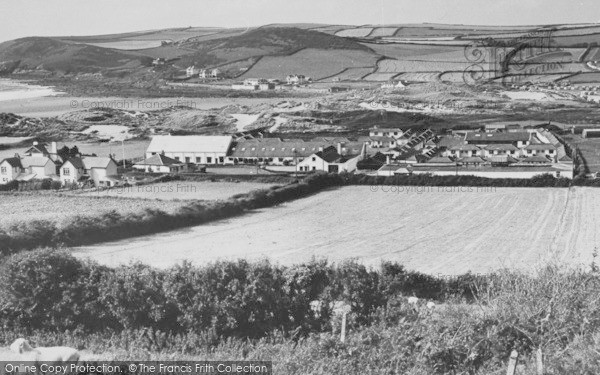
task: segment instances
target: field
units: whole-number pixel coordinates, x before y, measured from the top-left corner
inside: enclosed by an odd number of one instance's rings
[[[120,41],[101,43],[89,43],[89,45],[105,48],[109,48],[125,50],[137,50],[153,48],[161,46],[161,40],[124,40]]]
[[[264,57],[261,60],[242,76],[242,78],[262,77],[269,78],[283,78],[290,74],[301,74],[312,77],[314,79],[319,79],[333,75],[347,68],[375,66],[376,55],[363,51],[332,50],[304,49],[290,56],[284,56]]]
[[[115,209],[122,214],[136,212],[149,208],[172,212],[184,205],[184,202],[169,202],[157,200],[120,199],[102,196],[100,192],[93,196],[78,196],[66,194],[58,194],[51,192],[34,192],[30,193],[0,193],[0,211],[2,215],[0,219],[0,227],[18,221],[47,220],[59,222],[77,215],[95,216]]]
[[[453,275],[469,271],[480,273],[504,267],[529,270],[551,261],[569,264],[590,264],[600,225],[597,208],[600,200],[596,190],[588,188],[557,189],[499,188],[481,192],[460,192],[460,188],[435,188],[390,193],[395,187],[379,187],[375,193],[369,187],[357,186],[333,190],[240,217],[188,229],[143,238],[73,249],[77,256],[88,257],[110,265],[125,263],[135,259],[148,261],[155,266],[164,267],[186,260],[201,264],[220,259],[236,259],[241,257],[251,259],[269,258],[283,264],[294,264],[310,260],[312,256],[325,257],[333,261],[355,258],[364,263],[377,266],[382,259],[397,261],[410,269],[432,274]]]
[[[563,136],[564,140],[569,143],[575,147],[579,148],[582,154],[586,161],[586,165],[588,166],[590,173],[600,172],[600,138],[584,138],[579,134],[567,134]],[[595,126],[590,125],[590,129]]]
[[[89,196],[135,198],[153,199],[173,201],[174,200],[213,200],[226,199],[234,195],[239,194],[246,193],[253,190],[265,189],[275,185],[273,184],[246,182],[218,182],[202,181],[198,182],[192,181],[172,181],[170,182],[158,183],[154,184],[119,188],[94,192],[89,192],[77,194],[79,196]]]

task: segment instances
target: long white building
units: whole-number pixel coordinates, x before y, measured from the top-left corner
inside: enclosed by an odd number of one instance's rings
[[[232,136],[173,136],[168,135],[164,136],[154,136],[146,152],[146,159],[154,155],[161,154],[181,162],[199,164],[224,164],[233,140]]]

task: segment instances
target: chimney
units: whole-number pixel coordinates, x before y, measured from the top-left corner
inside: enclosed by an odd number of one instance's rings
[[[37,146],[38,144],[37,140],[36,142],[35,140],[33,143],[33,146]]]
[[[342,144],[343,143],[339,142],[337,144],[337,153],[340,155],[342,155]]]
[[[387,155],[386,156],[386,164],[391,164],[391,158],[389,154]]]
[[[51,142],[50,154],[52,155],[56,155],[57,153],[57,143],[53,141],[54,142]]]

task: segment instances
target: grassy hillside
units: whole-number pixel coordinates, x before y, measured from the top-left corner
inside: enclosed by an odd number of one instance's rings
[[[114,49],[108,49],[84,44],[68,43],[55,38],[29,37],[6,42],[0,45],[0,61],[19,61],[18,68],[23,69],[39,69],[69,73],[77,73],[96,72],[104,69],[122,67],[137,68],[150,63],[150,59]]]

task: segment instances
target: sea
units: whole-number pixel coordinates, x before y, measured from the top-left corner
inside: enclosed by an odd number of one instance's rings
[[[9,79],[0,79],[0,102],[4,101],[37,98],[35,97],[55,96],[61,94],[61,92],[55,90],[51,87],[33,85]]]

